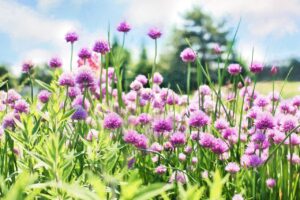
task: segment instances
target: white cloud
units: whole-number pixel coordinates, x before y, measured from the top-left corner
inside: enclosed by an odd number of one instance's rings
[[[170,25],[176,24],[179,25],[182,23],[181,14],[195,5],[201,7],[215,18],[219,19],[224,18],[228,19],[228,24],[234,27],[238,22],[241,17],[242,21],[242,26],[243,32],[247,32],[242,36],[244,37],[239,39],[237,48],[242,50],[242,56],[249,57],[249,53],[251,58],[252,47],[254,47],[256,52],[255,54],[257,59],[268,59],[264,52],[266,49],[258,42],[270,36],[285,37],[290,34],[294,34],[299,32],[300,2],[299,0],[239,0],[241,1],[233,0],[165,0],[118,0],[129,4],[124,14],[128,19],[131,22],[137,26],[148,25],[154,24],[161,27],[165,27],[165,32],[169,29]]]
[[[77,54],[78,48],[84,46],[88,45],[90,46],[94,40],[99,36],[106,36],[99,30],[95,31],[91,33],[84,31],[80,23],[76,21],[49,18],[49,17],[29,7],[18,3],[14,1],[0,1],[0,32],[6,33],[11,39],[12,48],[17,52],[16,59],[12,64],[14,67],[12,72],[18,72],[22,61],[25,60],[30,59],[37,63],[43,63],[48,61],[53,56],[57,56],[61,57],[67,67],[69,65],[70,45],[64,41],[64,37],[67,32],[71,30],[76,30],[79,34],[79,42],[76,43],[74,53]]]

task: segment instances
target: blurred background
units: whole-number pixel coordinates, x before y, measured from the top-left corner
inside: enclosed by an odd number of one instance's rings
[[[125,85],[129,84],[137,74],[148,74],[151,70],[154,54],[154,42],[147,35],[148,28],[156,27],[162,30],[163,36],[158,41],[158,48],[159,58],[157,70],[165,76],[164,83],[176,90],[176,83],[184,90],[185,86],[186,67],[179,58],[179,54],[187,45],[185,38],[189,38],[194,48],[198,51],[203,65],[208,65],[211,72],[212,78],[216,80],[217,62],[219,58],[222,65],[228,54],[216,55],[212,49],[218,43],[224,53],[231,44],[234,34],[240,22],[233,54],[230,58],[231,62],[240,63],[244,68],[243,72],[247,74],[247,69],[252,59],[264,63],[266,67],[263,73],[259,77],[259,81],[265,82],[272,80],[269,71],[273,65],[280,67],[279,73],[275,78],[279,81],[284,79],[291,67],[295,68],[288,79],[295,82],[300,81],[300,41],[299,37],[300,23],[300,0],[245,0],[241,1],[231,0],[222,1],[218,0],[99,0],[0,0],[0,72],[1,80],[9,79],[9,87],[17,87],[25,83],[20,71],[23,60],[31,60],[38,66],[35,72],[38,79],[47,82],[51,81],[50,72],[47,68],[47,63],[51,57],[57,56],[61,58],[66,70],[69,65],[69,46],[64,39],[64,35],[69,31],[76,31],[79,35],[79,42],[75,44],[75,54],[83,47],[92,48],[94,41],[101,39],[107,39],[107,32],[110,28],[112,48],[118,48],[122,39],[122,35],[116,31],[118,23],[125,20],[132,26],[132,30],[127,34],[125,46],[127,53],[125,80]],[[193,82],[191,87],[196,88],[197,84]],[[296,84],[292,90],[299,90]],[[77,65],[76,58],[73,65]]]

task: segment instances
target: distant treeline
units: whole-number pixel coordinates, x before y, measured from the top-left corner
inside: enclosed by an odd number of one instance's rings
[[[277,67],[280,67],[278,68],[279,70],[276,76],[274,76],[274,77],[270,75],[271,65],[267,65],[264,69],[263,72],[258,75],[258,80],[261,81],[269,81],[273,80],[273,77],[276,80],[284,80],[287,76],[289,73],[288,79],[290,81],[300,81],[300,59],[294,58],[293,58],[284,64]],[[290,75],[289,72],[290,70]]]

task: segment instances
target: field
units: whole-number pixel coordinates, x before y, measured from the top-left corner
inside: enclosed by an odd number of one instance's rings
[[[295,96],[300,94],[300,82],[286,82],[282,92],[282,97],[285,98],[291,98]],[[272,90],[273,86],[273,83],[271,82],[259,82],[257,85],[257,90],[261,93],[265,95],[269,94]],[[275,81],[275,89],[276,91],[280,91],[284,83],[283,81]]]
[[[165,200],[178,199],[182,200],[201,199],[219,200],[224,199],[240,200],[247,199],[280,199],[289,200],[300,199],[300,167],[299,148],[300,142],[299,129],[300,110],[299,83],[289,82],[281,89],[284,82],[275,82],[274,92],[271,82],[256,83],[256,76],[263,71],[265,65],[256,61],[248,65],[252,78],[242,76],[242,66],[236,63],[229,63],[224,69],[218,68],[218,85],[212,83],[208,68],[203,67],[197,53],[187,41],[186,47],[178,56],[182,63],[187,69],[186,77],[181,77],[186,83],[186,90],[177,93],[168,87],[163,87],[164,80],[154,56],[151,73],[137,75],[126,89],[123,84],[124,61],[127,55],[124,49],[126,34],[131,28],[126,22],[121,22],[117,30],[123,37],[123,47],[111,48],[110,42],[105,40],[96,41],[92,49],[81,48],[76,58],[73,49],[78,39],[77,33],[71,31],[65,35],[66,44],[70,46],[70,58],[69,69],[63,69],[61,60],[55,57],[50,60],[47,67],[51,72],[51,80],[49,84],[37,78],[35,72],[35,64],[29,61],[23,63],[22,70],[27,85],[30,89],[26,94],[20,95],[22,88],[9,88],[8,80],[2,77],[1,86],[7,89],[0,91],[0,198],[8,200],[19,199],[77,199],[92,200],[101,199],[142,200],[150,199]],[[154,55],[157,55],[157,41],[161,36],[160,29],[154,28],[149,30],[148,35],[155,45]],[[226,73],[231,83],[226,86],[222,86]],[[197,82],[198,89],[191,91],[191,81]],[[277,76],[278,68],[272,67],[271,76]],[[197,76],[191,76],[191,67],[196,69]],[[78,59],[78,67],[72,64],[74,58]],[[205,78],[207,85],[203,83],[201,76]],[[220,56],[219,49],[215,55]]]

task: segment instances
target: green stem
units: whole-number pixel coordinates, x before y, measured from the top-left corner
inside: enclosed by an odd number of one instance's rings
[[[29,73],[30,84],[31,90],[31,103],[33,103],[33,82],[30,72]]]
[[[152,85],[153,83],[153,77],[156,69],[156,65],[157,53],[157,39],[155,39],[155,49],[154,60],[152,70],[152,76],[151,74],[152,80]]]
[[[73,43],[71,43],[71,49],[70,62],[70,71],[72,71],[72,67],[73,53]]]
[[[191,66],[190,62],[189,61],[187,68],[187,83],[186,81],[187,87],[187,103],[189,106],[189,102],[190,88],[190,80]]]

